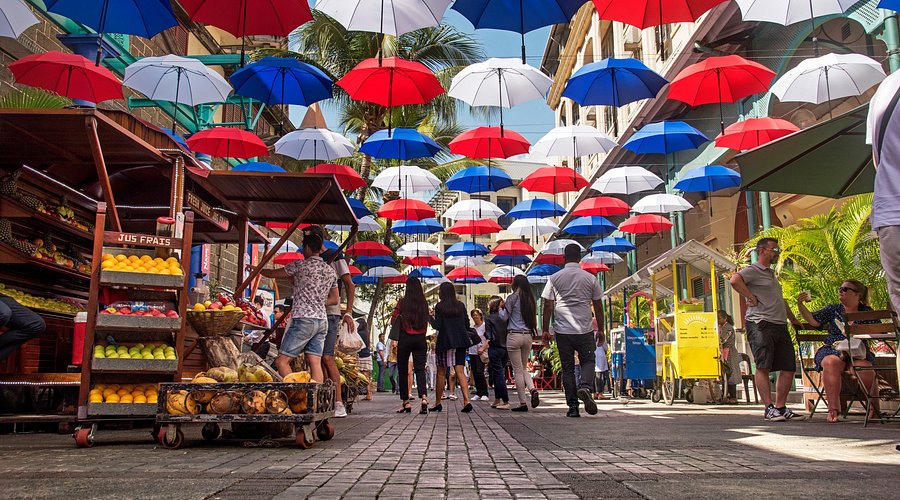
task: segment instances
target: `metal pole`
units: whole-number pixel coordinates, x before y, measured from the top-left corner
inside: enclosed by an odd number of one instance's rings
[[[900,26],[896,13],[885,18],[884,23],[884,38],[887,48],[889,66],[892,73],[900,69]]]
[[[759,192],[760,203],[761,221],[763,230],[767,230],[772,227],[771,220],[771,210],[770,197],[769,192]]]

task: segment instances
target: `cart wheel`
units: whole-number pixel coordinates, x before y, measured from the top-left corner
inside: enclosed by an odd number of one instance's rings
[[[174,433],[167,432],[166,429],[161,430],[160,435],[160,441],[163,447],[167,449],[177,449],[181,447],[184,441],[184,437],[183,433],[179,427],[176,427]]]
[[[667,358],[665,361],[663,379],[661,383],[662,387],[662,393],[663,399],[666,405],[671,405],[674,403],[676,382],[675,377],[675,371],[674,366],[671,360]]]
[[[73,436],[75,440],[76,446],[79,448],[88,448],[93,446],[94,442],[94,427],[92,426],[88,428],[82,428],[80,427],[76,429]]]
[[[214,423],[207,423],[202,427],[201,434],[204,439],[208,441],[212,441],[220,437],[221,433],[221,429],[218,424]]]
[[[335,433],[335,428],[331,423],[324,419],[317,427],[317,435],[318,439],[322,441],[326,441],[330,440],[334,437]]]
[[[662,397],[661,390],[659,389],[655,389],[651,391],[651,401],[655,403],[659,403],[661,401]]]
[[[295,441],[299,448],[304,449],[308,449],[312,447],[315,442],[308,440],[305,430],[302,428],[297,428],[296,433],[296,437]]]

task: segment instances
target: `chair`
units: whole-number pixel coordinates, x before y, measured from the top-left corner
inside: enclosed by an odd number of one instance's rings
[[[819,375],[815,370],[814,356],[816,351],[824,344],[825,335],[822,333],[799,333],[802,331],[812,331],[817,330],[810,325],[805,323],[796,330],[795,337],[801,372],[803,377],[816,393],[817,397],[811,407],[807,404],[807,410],[809,413],[809,420],[811,420],[820,402],[825,402],[825,398],[824,387],[821,386]]]
[[[855,376],[860,393],[865,399],[866,416],[864,426],[868,425],[870,414],[869,410],[873,401],[883,400],[888,401],[900,399],[900,390],[898,390],[897,369],[893,362],[879,365],[876,357],[876,363],[871,366],[851,363],[850,371]],[[889,310],[880,310],[851,313],[845,313],[845,333],[848,338],[857,338],[867,342],[875,340],[884,342],[896,357],[896,347],[890,344],[900,342],[900,329],[897,325],[896,313]],[[874,387],[866,387],[858,375],[861,371],[873,371],[875,375],[875,382]],[[877,416],[882,423],[897,417],[900,412],[900,406],[894,413],[889,415],[879,413]],[[861,321],[877,321],[876,323],[860,324]]]
[[[756,390],[754,378],[752,370],[752,363],[749,355],[745,353],[740,353],[740,364],[746,363],[746,374],[742,367],[742,378],[745,397],[748,404],[750,403],[749,390],[749,382],[754,381],[754,400],[755,404],[759,404],[758,395],[758,391]]]

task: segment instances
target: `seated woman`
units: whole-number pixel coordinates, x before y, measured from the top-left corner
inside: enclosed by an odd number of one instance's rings
[[[846,352],[837,351],[832,345],[836,342],[847,339],[834,320],[845,323],[844,314],[873,310],[866,304],[868,292],[867,287],[858,281],[850,279],[844,281],[839,288],[839,303],[828,305],[815,312],[810,312],[805,304],[811,301],[810,295],[805,291],[797,296],[797,307],[805,321],[815,328],[827,327],[828,333],[824,340],[824,345],[816,351],[814,358],[816,370],[822,372],[822,381],[825,391],[828,408],[827,422],[836,423],[839,417],[841,386],[841,374],[850,369],[850,363],[860,366],[871,366],[874,361],[874,355],[867,349],[866,360],[851,360]],[[875,375],[871,369],[857,372],[863,383],[868,387],[874,387]],[[877,400],[873,400],[869,415],[878,416]]]

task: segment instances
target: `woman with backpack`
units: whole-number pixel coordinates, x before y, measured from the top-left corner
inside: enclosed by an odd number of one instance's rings
[[[491,406],[498,409],[505,410],[510,409],[509,402],[509,396],[505,376],[508,357],[506,346],[507,340],[507,319],[504,314],[502,297],[497,296],[491,296],[488,302],[488,315],[485,321],[485,336],[488,341],[489,370],[494,389],[495,399]]]
[[[397,342],[397,364],[400,368],[399,373],[399,391],[403,405],[397,413],[411,413],[410,388],[410,377],[407,368],[411,355],[413,362],[413,370],[415,374],[419,398],[421,399],[421,407],[420,414],[427,414],[428,410],[427,391],[425,368],[427,353],[426,333],[429,320],[428,306],[420,280],[411,276],[407,281],[404,296],[397,303],[392,314],[391,325],[400,320],[400,327],[399,338]]]
[[[435,396],[437,403],[430,411],[442,412],[441,398],[443,394],[447,368],[452,367],[456,375],[461,388],[468,388],[468,383],[465,368],[466,357],[468,348],[473,344],[469,334],[470,327],[469,318],[465,304],[457,298],[454,285],[448,282],[443,282],[439,288],[439,301],[434,310],[434,314],[431,320],[432,327],[437,331],[436,348],[437,374],[436,392]],[[465,405],[461,411],[465,413],[471,412],[473,408],[469,400],[468,389],[461,390]]]
[[[525,275],[517,275],[512,282],[513,293],[508,296],[505,303],[505,310],[508,316],[508,330],[506,346],[514,374],[519,403],[512,411],[521,412],[528,412],[527,397],[530,393],[531,407],[536,408],[540,403],[538,391],[535,389],[531,375],[526,369],[532,346],[532,339],[537,330],[536,301],[529,282]]]

